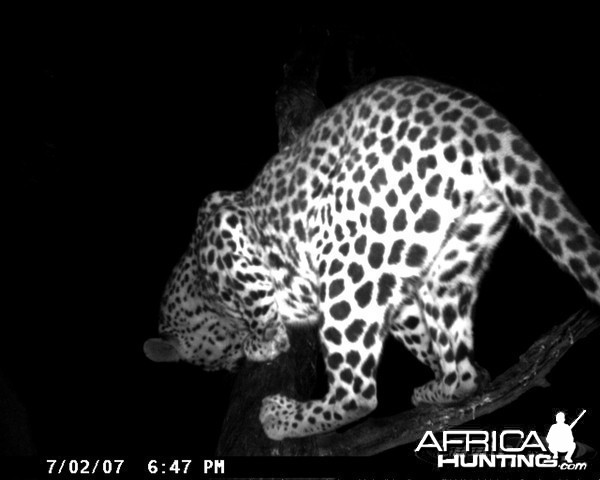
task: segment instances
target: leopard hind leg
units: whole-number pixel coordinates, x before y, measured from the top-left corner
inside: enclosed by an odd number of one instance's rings
[[[438,359],[441,372],[435,379],[415,389],[412,399],[414,404],[427,403],[448,403],[460,400],[472,394],[490,377],[473,362],[473,344],[472,311],[477,297],[480,279],[487,268],[493,249],[505,232],[510,217],[505,207],[491,191],[485,191],[473,201],[468,211],[449,237],[433,262],[418,289],[417,295],[421,304],[424,323],[428,327],[434,353]]]
[[[416,294],[410,294],[396,310],[391,319],[389,331],[391,336],[403,343],[407,350],[411,353],[421,362],[433,371],[435,379],[440,379],[442,374],[439,361],[439,353],[437,350],[437,345],[431,340],[430,329],[421,310],[422,306]]]

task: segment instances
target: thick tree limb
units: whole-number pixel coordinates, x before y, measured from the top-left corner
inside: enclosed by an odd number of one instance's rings
[[[395,447],[419,440],[427,430],[436,431],[450,428],[490,413],[514,401],[533,387],[545,387],[549,385],[545,377],[565,353],[579,340],[585,337],[600,326],[599,316],[586,312],[579,312],[541,337],[521,356],[519,362],[500,375],[479,394],[459,406],[442,408],[435,406],[415,408],[387,418],[369,419],[342,433],[331,433],[317,437],[317,448],[320,455],[373,455]]]

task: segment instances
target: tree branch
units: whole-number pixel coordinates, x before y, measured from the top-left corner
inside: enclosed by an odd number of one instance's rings
[[[573,315],[561,325],[556,326],[538,340],[520,357],[519,362],[500,375],[479,394],[459,405],[442,408],[438,406],[418,407],[387,418],[375,418],[369,419],[341,433],[331,433],[317,437],[317,448],[320,455],[373,455],[420,439],[427,430],[438,431],[462,424],[494,411],[514,401],[533,387],[545,387],[549,385],[545,377],[565,353],[579,340],[585,337],[600,326],[598,315],[583,311]]]

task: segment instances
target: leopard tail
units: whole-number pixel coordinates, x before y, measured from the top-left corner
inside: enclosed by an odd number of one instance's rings
[[[600,306],[600,237],[585,219],[570,199],[550,169],[536,153],[529,144],[518,132],[512,130],[503,137],[501,149],[492,155],[485,156],[482,161],[482,170],[488,186],[495,191],[509,210],[555,260],[559,266],[569,272],[579,283],[589,298]]]

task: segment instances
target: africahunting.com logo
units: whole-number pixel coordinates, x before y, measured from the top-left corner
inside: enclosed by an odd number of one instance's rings
[[[573,428],[587,411],[583,410],[576,419],[569,424],[565,423],[565,412],[558,412],[555,417],[556,422],[550,427],[545,437],[534,430],[506,429],[500,431],[472,430],[450,430],[441,432],[436,435],[429,430],[425,433],[415,450],[418,457],[426,461],[437,464],[438,468],[536,468],[585,471],[588,466],[588,461],[595,456],[595,451],[590,447],[580,442],[576,442],[573,436]]]

